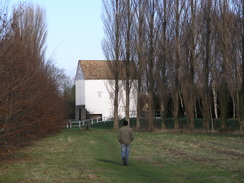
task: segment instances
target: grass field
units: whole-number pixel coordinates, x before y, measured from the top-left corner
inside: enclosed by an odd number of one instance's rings
[[[116,131],[108,130],[100,130],[82,131],[78,129],[67,129],[59,133],[38,141],[31,145],[15,153],[10,155],[0,162],[0,182],[8,183],[17,182],[58,182],[111,183],[118,183],[122,182],[133,183],[175,183],[179,182],[196,183],[200,182],[231,183],[239,183],[244,182],[244,136],[238,135],[233,135],[193,134],[162,132],[153,133],[143,132],[135,132],[135,140],[131,146],[131,153],[129,166],[123,166],[120,157],[120,146],[117,141],[117,135]]]

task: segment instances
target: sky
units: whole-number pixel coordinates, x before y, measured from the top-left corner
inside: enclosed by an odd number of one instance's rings
[[[47,58],[52,58],[56,66],[57,67],[65,70],[65,72],[69,77],[73,78],[75,77],[78,61],[79,60],[104,60],[101,44],[102,40],[104,36],[103,28],[103,24],[101,19],[102,9],[102,0],[20,0],[10,0],[10,6],[19,2],[29,2],[34,4],[38,4],[45,9],[46,13],[47,25],[47,29],[48,33],[46,43],[47,49],[46,54]]]

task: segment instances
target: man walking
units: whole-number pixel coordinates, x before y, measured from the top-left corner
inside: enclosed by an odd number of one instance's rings
[[[127,166],[128,164],[130,148],[130,144],[134,139],[133,131],[132,128],[129,127],[128,122],[127,120],[124,120],[123,123],[124,126],[119,129],[118,136],[118,141],[120,142],[121,146],[121,155],[123,163],[123,165]]]

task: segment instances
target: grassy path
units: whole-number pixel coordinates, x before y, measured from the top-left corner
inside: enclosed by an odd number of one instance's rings
[[[50,137],[45,138],[22,150],[10,156],[5,160],[0,162],[0,182],[8,183],[17,182],[59,182],[110,183],[118,183],[122,182],[133,183],[161,183],[165,182],[170,183],[185,182],[189,183],[202,182],[207,182],[220,183],[224,182],[239,183],[244,182],[244,136],[223,136],[213,135],[191,134],[157,133],[135,133],[136,138],[131,147],[131,157],[129,162],[129,166],[123,166],[120,157],[120,146],[117,140],[117,133],[113,131],[103,130],[81,131],[77,129],[69,129]]]
[[[92,139],[94,140],[89,142],[95,144],[90,147],[90,152],[92,152],[93,156],[97,162],[96,162],[98,167],[102,167],[101,176],[105,176],[109,178],[109,179],[105,181],[112,182],[139,182],[137,183],[146,182],[162,182],[166,181],[164,177],[164,170],[154,167],[149,164],[136,161],[131,158],[128,166],[122,166],[122,163],[120,155],[120,146],[118,143],[116,133],[112,136],[108,136],[105,134],[94,134],[90,133]],[[133,143],[132,146],[132,150],[131,154],[133,154]]]

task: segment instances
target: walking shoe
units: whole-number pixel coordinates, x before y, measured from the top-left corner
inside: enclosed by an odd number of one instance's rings
[[[126,166],[127,166],[127,162],[126,157],[123,157],[122,161],[123,159],[123,165]]]

